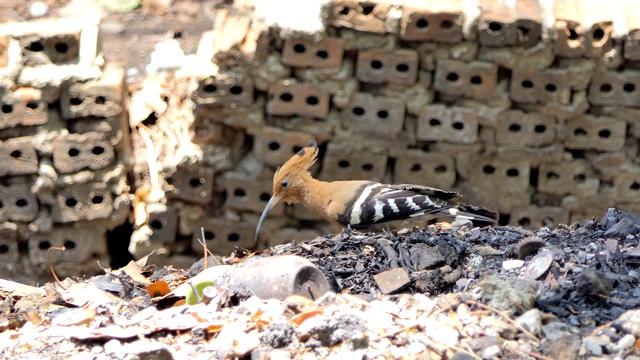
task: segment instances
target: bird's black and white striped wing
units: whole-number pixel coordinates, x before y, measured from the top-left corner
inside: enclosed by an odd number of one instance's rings
[[[461,196],[454,192],[449,192],[433,188],[411,185],[386,185],[378,183],[370,183],[363,188],[344,215],[339,221],[344,224],[349,224],[355,227],[411,218],[429,214],[467,218],[471,220],[476,220],[490,222],[495,222],[496,214],[490,211],[460,204],[452,200]]]

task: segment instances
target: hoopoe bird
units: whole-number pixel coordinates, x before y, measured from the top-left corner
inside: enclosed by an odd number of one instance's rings
[[[275,171],[273,182],[273,194],[259,219],[254,240],[257,242],[260,229],[269,212],[278,202],[283,201],[289,204],[300,203],[306,207],[322,215],[333,222],[349,228],[364,229],[371,225],[397,220],[401,220],[429,214],[446,216],[494,224],[498,221],[498,212],[456,202],[462,196],[457,193],[424,186],[407,184],[391,185],[362,180],[325,182],[313,178],[309,169],[317,160],[318,148],[316,142],[311,142]]]

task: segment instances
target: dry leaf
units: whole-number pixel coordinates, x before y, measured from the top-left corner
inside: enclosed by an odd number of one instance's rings
[[[322,310],[317,310],[315,311],[307,312],[296,315],[290,320],[290,323],[295,324],[299,326],[307,320],[313,317],[324,314]]]
[[[161,280],[150,284],[146,285],[146,289],[149,295],[153,298],[163,296],[167,294],[171,291],[166,281]]]

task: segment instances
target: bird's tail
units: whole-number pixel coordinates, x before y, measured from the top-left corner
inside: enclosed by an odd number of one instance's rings
[[[474,221],[484,222],[494,224],[498,223],[499,214],[494,211],[478,207],[466,204],[459,204],[457,208],[453,208],[449,209],[449,215],[451,216],[465,218]]]

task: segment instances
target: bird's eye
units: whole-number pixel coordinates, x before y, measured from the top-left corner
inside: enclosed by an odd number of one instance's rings
[[[281,184],[282,187],[285,188],[289,185],[289,182],[285,180],[286,181],[282,181]]]

